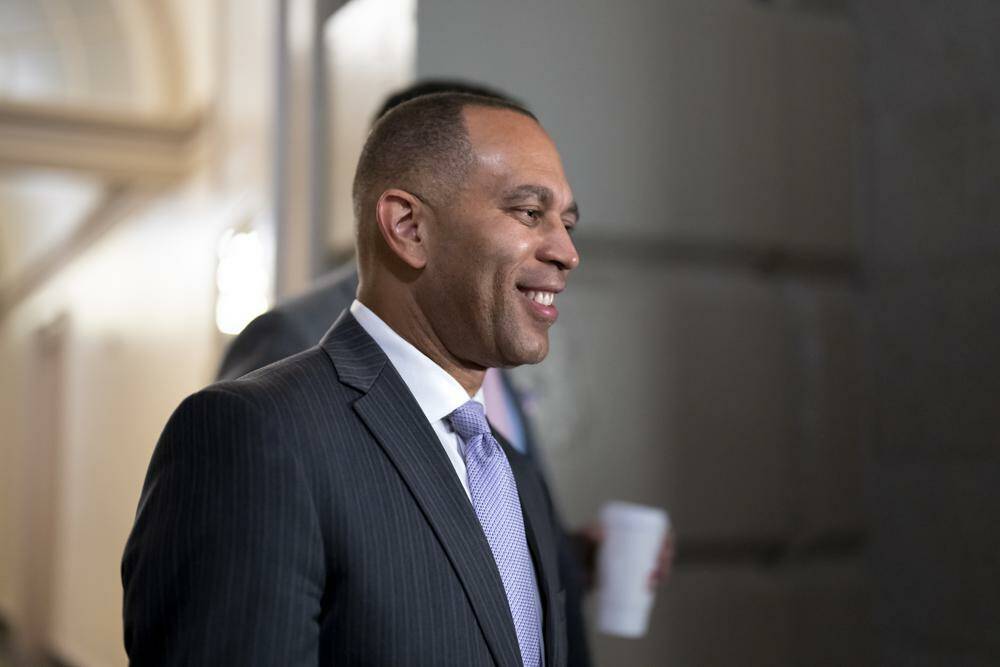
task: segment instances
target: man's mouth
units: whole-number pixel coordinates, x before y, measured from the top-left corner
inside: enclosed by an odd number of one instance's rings
[[[544,306],[550,306],[554,303],[555,292],[536,290],[527,290],[523,292],[527,297],[527,298]]]
[[[557,292],[562,290],[560,286],[558,289],[540,289],[533,287],[518,286],[518,289],[526,298],[529,302],[529,308],[536,318],[550,325],[558,318],[558,310],[554,304],[555,297]]]

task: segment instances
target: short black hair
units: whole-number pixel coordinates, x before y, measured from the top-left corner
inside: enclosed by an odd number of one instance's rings
[[[473,106],[509,110],[538,121],[532,113],[517,103],[507,99],[452,92],[419,95],[393,108],[376,121],[363,147],[354,178],[352,195],[357,225],[359,254],[367,241],[366,218],[373,214],[368,209],[385,189],[395,187],[408,191],[432,204],[439,203],[449,196],[466,180],[473,165],[473,152],[463,114],[464,107]]]
[[[424,79],[408,87],[399,90],[387,97],[373,118],[373,123],[381,118],[392,109],[403,103],[422,96],[441,93],[460,93],[501,100],[526,108],[522,102],[498,90],[482,84],[456,79]]]

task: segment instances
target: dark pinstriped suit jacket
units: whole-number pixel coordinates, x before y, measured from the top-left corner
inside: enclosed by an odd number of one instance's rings
[[[348,265],[323,277],[307,292],[278,306],[253,320],[231,343],[224,356],[218,374],[218,379],[234,379],[273,362],[312,347],[327,331],[336,315],[351,305],[357,292],[358,278],[354,265]],[[584,589],[580,568],[581,544],[574,543],[560,526],[557,547],[562,584],[566,592],[567,662],[570,667],[590,667],[586,628],[581,608]],[[512,402],[523,424],[527,457],[541,476],[544,484],[544,472],[536,457],[530,421],[521,409],[520,400]],[[505,384],[510,385],[506,373],[501,373]]]
[[[186,399],[169,420],[154,452],[123,561],[125,645],[133,664],[220,665],[521,665],[518,644],[498,571],[468,498],[430,425],[386,356],[349,313],[344,313],[318,346],[236,380],[216,384]],[[546,664],[564,666],[566,651],[564,598],[559,581],[552,510],[532,465],[503,443],[516,478],[543,605]]]

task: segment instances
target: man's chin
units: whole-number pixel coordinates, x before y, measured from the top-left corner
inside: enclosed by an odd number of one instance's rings
[[[539,363],[545,359],[549,351],[549,344],[548,337],[546,336],[538,340],[530,341],[519,341],[519,344],[512,346],[508,354],[505,355],[505,367],[514,367],[524,365],[531,365]]]

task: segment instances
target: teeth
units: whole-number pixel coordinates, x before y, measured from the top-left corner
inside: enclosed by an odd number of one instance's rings
[[[530,299],[546,306],[553,305],[555,294],[552,292],[528,290],[525,295]]]

